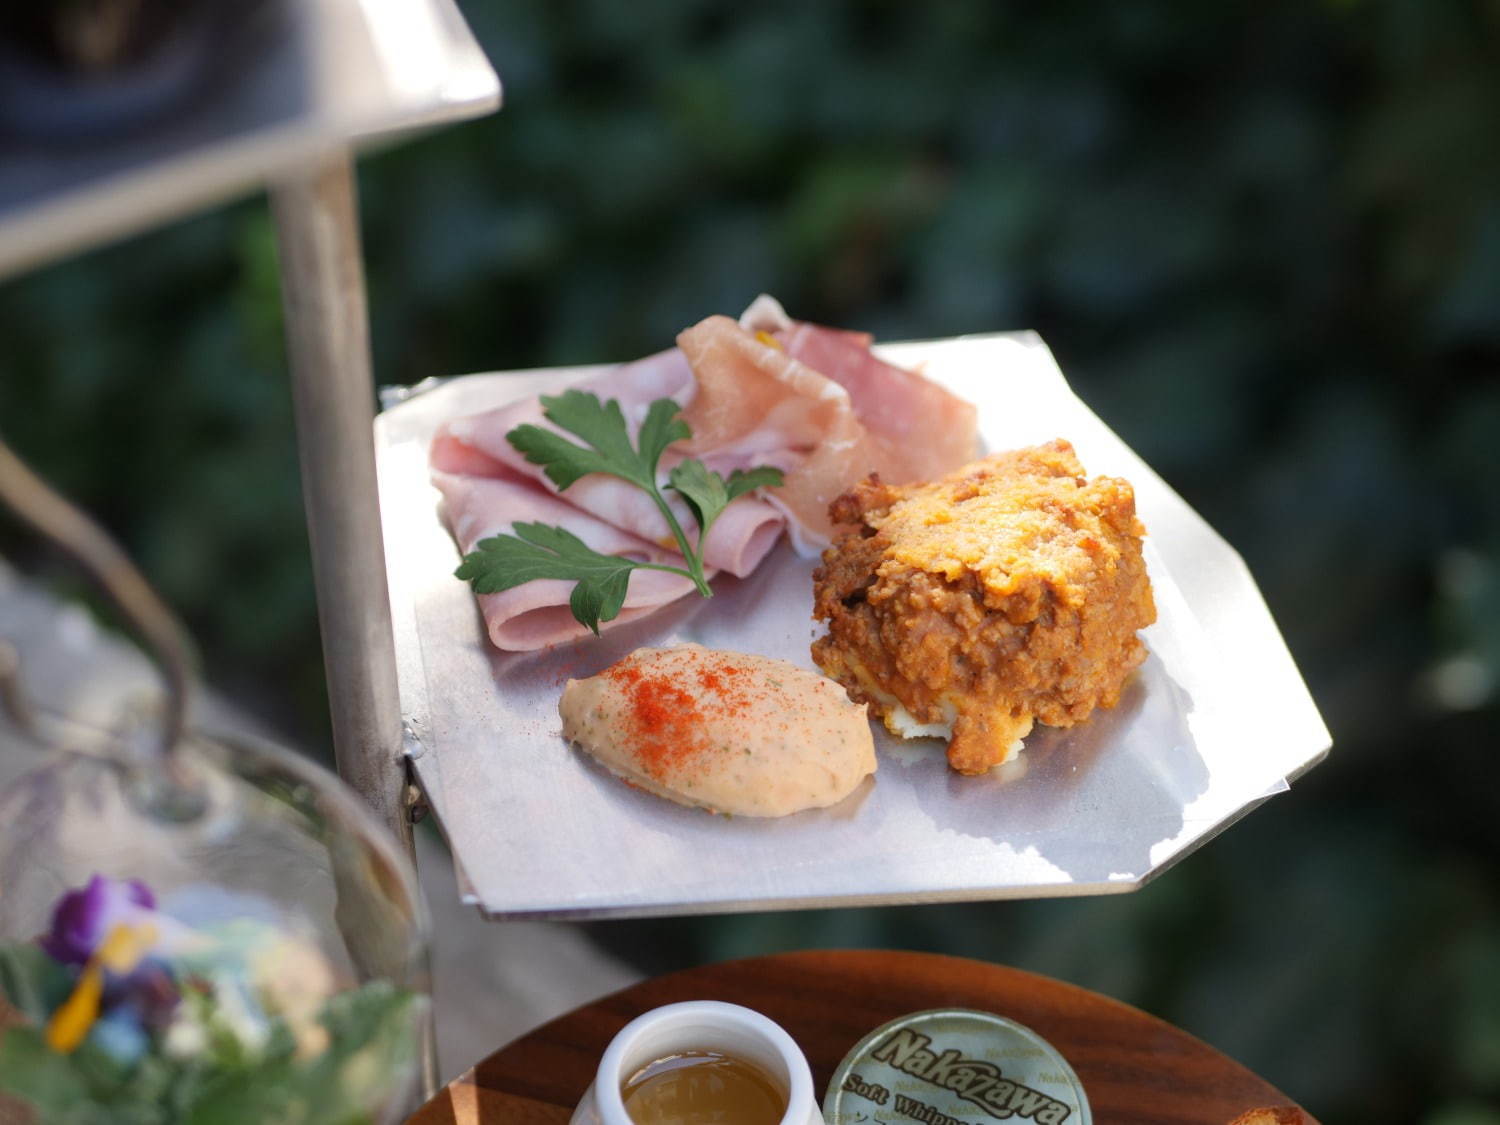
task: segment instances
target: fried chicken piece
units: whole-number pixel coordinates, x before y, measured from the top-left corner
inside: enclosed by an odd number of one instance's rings
[[[868,702],[895,734],[949,736],[948,763],[959,773],[980,774],[1011,756],[1034,722],[1066,727],[1087,719],[1096,707],[1115,706],[1127,678],[1147,654],[1135,632],[1155,621],[1155,608],[1141,550],[1142,525],[1135,515],[1134,490],[1120,478],[1087,479],[1070,443],[1060,440],[984,458],[932,483],[889,487],[872,475],[829,506],[835,524],[856,525],[825,551],[814,575],[814,617],[828,623],[828,633],[812,645],[813,661],[857,700]]]

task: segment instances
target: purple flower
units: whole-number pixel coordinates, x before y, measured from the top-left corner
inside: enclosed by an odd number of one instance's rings
[[[137,880],[116,880],[95,874],[85,888],[68,892],[59,901],[54,911],[51,931],[39,939],[42,948],[55,960],[63,964],[84,965],[117,924],[136,920],[153,911],[156,904],[154,896],[144,883]]]
[[[154,1032],[165,1031],[180,999],[180,992],[169,967],[159,960],[149,959],[144,961],[132,972],[123,978],[111,978],[105,988],[102,1008],[107,1011],[124,1008],[147,1029]]]

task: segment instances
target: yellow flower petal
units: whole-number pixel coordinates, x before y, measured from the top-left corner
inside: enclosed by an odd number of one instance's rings
[[[116,974],[129,973],[138,965],[155,941],[157,935],[155,926],[149,922],[135,925],[121,923],[116,925],[95,952],[92,959]]]
[[[46,1029],[46,1042],[53,1051],[69,1054],[80,1045],[98,1016],[104,981],[103,973],[99,966],[91,961],[87,966],[70,996],[53,1014]]]

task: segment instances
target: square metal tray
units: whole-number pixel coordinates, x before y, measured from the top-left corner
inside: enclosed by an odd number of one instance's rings
[[[1037,728],[1019,761],[976,779],[950,773],[939,740],[900,741],[876,727],[879,772],[839,806],[773,820],[718,817],[631,790],[561,739],[556,703],[566,678],[591,675],[636,647],[684,640],[777,656],[810,668],[812,560],[798,558],[784,543],[747,579],[718,578],[713,599],[690,598],[604,636],[529,654],[502,654],[489,644],[470,588],[451,575],[459,557],[428,479],[427,444],[440,421],[569,384],[599,370],[589,367],[466,376],[391,393],[376,425],[376,447],[403,716],[413,769],[454,852],[465,897],[493,916],[589,918],[842,905],[1076,895],[1134,890],[1323,758],[1331,739],[1241,558],[1072,393],[1047,348],[1034,333],[1017,333],[881,346],[884,358],[922,371],[977,405],[985,448],[1004,449],[1063,436],[1073,442],[1088,473],[1124,476],[1135,486],[1160,619],[1143,634],[1151,654],[1117,706],[1070,730]]]

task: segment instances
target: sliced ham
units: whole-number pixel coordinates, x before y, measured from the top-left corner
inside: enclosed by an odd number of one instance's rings
[[[868,335],[792,321],[772,298],[760,297],[737,322],[712,316],[680,334],[676,348],[605,371],[577,387],[619,402],[634,434],[655,399],[670,398],[680,404],[694,436],[662,456],[662,477],[684,457],[695,457],[726,476],[734,470],[769,464],[785,471],[784,486],[734,500],[714,524],[703,552],[707,567],[746,576],[772,548],[784,523],[800,553],[816,553],[834,535],[827,505],[853,483],[875,472],[892,485],[937,477],[971,460],[977,453],[976,409],[926,379],[876,358]],[[446,423],[435,436],[430,453],[434,481],[445,497],[448,520],[461,549],[467,553],[480,539],[529,520],[567,528],[598,551],[676,565],[682,562],[667,523],[649,495],[629,483],[602,474],[586,475],[562,493],[505,438],[516,426],[528,423],[550,428],[535,397]],[[568,582],[541,580],[479,599],[492,641],[501,649],[526,650],[581,637],[588,631],[571,617]],[[631,577],[625,608],[613,624],[631,620],[693,591],[690,580],[658,571],[636,571]],[[671,497],[679,522],[691,536],[696,525],[681,500]]]
[[[469,553],[481,539],[511,531],[515,522],[537,522],[565,528],[601,553],[672,565],[680,564],[680,556],[634,537],[545,492],[529,480],[504,471],[477,476],[438,471],[431,477],[443,496],[447,520],[462,553]],[[500,593],[477,596],[490,640],[503,651],[528,651],[590,635],[588,629],[575,620],[568,605],[573,583],[542,578]],[[637,570],[631,574],[624,608],[613,621],[600,623],[605,630],[646,614],[695,590],[690,579],[659,571]]]
[[[539,399],[529,398],[496,409],[448,422],[436,434],[430,455],[434,470],[477,476],[521,474],[556,495],[558,491],[540,466],[530,463],[505,438],[514,427],[528,423],[556,430],[543,416]],[[682,352],[673,349],[609,370],[576,386],[605,398],[618,400],[634,434],[654,400],[666,397],[681,403],[691,400],[697,387]],[[778,509],[755,496],[735,500],[713,525],[703,552],[706,565],[743,577],[752,571],[778,539],[784,520]],[[564,494],[567,503],[639,537],[675,552],[675,542],[669,525],[650,496],[632,484],[604,474],[590,474],[573,483]],[[696,525],[687,507],[669,494],[677,520],[692,539]],[[661,459],[662,478],[682,457],[681,453],[670,453]],[[722,458],[712,466],[726,472],[749,465]]]
[[[977,420],[975,408],[917,375],[878,360],[859,335],[794,323],[772,335],[765,329],[751,331],[727,317],[709,317],[678,336],[699,388],[683,413],[693,432],[687,451],[705,458],[758,459],[786,470],[785,485],[768,493],[768,501],[786,510],[794,543],[806,554],[830,542],[834,529],[827,513],[829,502],[873,471],[892,484],[934,477],[970,461],[976,452]]]
[[[555,430],[544,418],[538,397],[528,397],[491,410],[452,420],[439,428],[432,445],[431,461],[434,470],[473,475],[495,475],[509,471],[545,481],[543,469],[526,461],[506,440],[506,434],[520,424],[532,424]],[[644,418],[651,402],[666,396],[682,403],[695,389],[691,371],[680,351],[672,348],[637,361],[610,368],[574,387],[618,402],[633,431]]]

